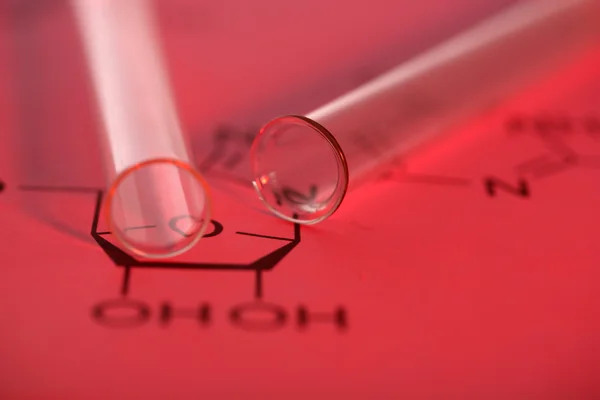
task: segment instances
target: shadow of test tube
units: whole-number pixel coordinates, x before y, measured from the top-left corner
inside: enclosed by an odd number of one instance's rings
[[[195,170],[188,144],[180,126],[162,56],[151,4],[145,0],[108,0],[104,1],[72,0],[73,10],[75,14],[95,93],[102,127],[100,131],[105,172],[108,184],[104,213],[111,232],[127,251],[146,258],[159,258],[170,257],[185,252],[198,242],[210,221],[211,204],[208,187],[200,173]],[[177,226],[173,230],[173,219],[186,214],[186,219],[179,218]],[[130,229],[137,226],[146,229]]]
[[[344,95],[305,115],[290,115],[277,118],[265,124],[254,140],[250,154],[253,184],[259,197],[269,210],[283,219],[297,223],[314,224],[326,219],[338,209],[349,190],[358,186],[394,163],[465,123],[498,107],[511,96],[543,79],[598,45],[600,34],[600,3],[596,0],[530,0],[518,3]]]
[[[12,154],[10,166],[13,179],[10,183],[21,187],[72,188],[97,187],[102,177],[99,171],[100,160],[96,153],[97,142],[93,134],[95,129],[91,122],[91,109],[84,86],[85,72],[81,56],[77,49],[76,29],[66,0],[50,0],[41,2],[15,1],[4,3],[0,10],[4,19],[3,32],[7,45],[1,62],[6,62],[9,83],[7,93],[12,105],[11,128],[3,133],[3,146],[7,146]],[[80,210],[69,194],[59,191],[55,192],[23,191],[18,196],[18,207],[38,220],[51,226],[57,231],[91,244],[94,240],[90,237],[88,226],[76,218],[82,214],[89,215],[89,207]]]

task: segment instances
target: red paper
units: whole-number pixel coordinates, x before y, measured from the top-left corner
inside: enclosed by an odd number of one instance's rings
[[[267,214],[248,185],[247,147],[258,126],[280,113],[305,113],[510,3],[506,1],[338,1],[217,1],[169,0],[157,5],[168,63],[183,126],[190,133],[199,165],[213,186],[215,210],[211,233],[187,254],[163,262],[134,260],[115,249],[97,206],[104,187],[97,146],[93,99],[71,14],[65,2],[10,2],[0,5],[0,228],[0,399],[159,399],[170,398],[311,399],[592,398],[600,395],[599,249],[600,159],[600,57],[591,53],[555,76],[554,80],[519,96],[494,115],[483,117],[445,142],[421,154],[351,196],[331,219],[312,227],[297,227]]]

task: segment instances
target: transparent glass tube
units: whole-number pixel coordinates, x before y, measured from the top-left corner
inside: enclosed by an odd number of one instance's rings
[[[597,42],[600,31],[599,0],[535,0],[519,3],[323,106],[303,116],[293,115],[283,116],[269,122],[259,132],[253,143],[250,156],[254,187],[263,203],[277,216],[290,221],[307,224],[320,222],[332,214],[340,205],[348,190],[367,180],[383,165],[390,165],[394,159],[403,157],[476,115],[494,107],[527,84],[554,70]]]
[[[146,0],[71,0],[77,20],[102,122],[101,140],[108,187],[103,211],[112,233],[126,249],[135,254],[150,258],[170,257],[188,250],[202,237],[210,218],[211,207],[208,187],[200,173],[195,170],[187,143],[179,123],[160,50],[159,42],[153,22],[150,5]]]

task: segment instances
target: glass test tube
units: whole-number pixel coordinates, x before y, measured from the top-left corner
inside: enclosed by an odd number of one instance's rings
[[[153,22],[150,5],[146,0],[71,0],[78,24],[102,121],[101,140],[108,187],[104,205],[104,211],[111,232],[128,251],[149,258],[160,258],[174,256],[191,248],[202,236],[210,219],[210,197],[208,187],[200,173],[193,167],[192,157],[178,120],[159,46],[159,42]]]
[[[318,223],[333,214],[340,205],[349,189],[366,180],[383,165],[388,165],[472,117],[494,107],[528,83],[534,81],[597,42],[600,31],[600,0],[534,0],[519,3],[327,104],[303,116],[291,115],[279,117],[263,126],[253,143],[250,156],[254,187],[263,203],[276,215],[289,221],[307,224]]]

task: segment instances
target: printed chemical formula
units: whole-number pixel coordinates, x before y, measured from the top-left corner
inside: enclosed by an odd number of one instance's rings
[[[16,188],[33,196],[45,192],[62,192],[96,197],[90,234],[114,266],[123,270],[119,297],[101,300],[91,306],[90,316],[100,327],[130,329],[154,325],[167,328],[180,319],[195,320],[198,327],[205,328],[228,319],[232,326],[249,331],[276,331],[291,325],[303,332],[310,332],[310,326],[317,324],[331,324],[340,334],[348,331],[350,310],[342,305],[336,305],[328,310],[300,304],[294,310],[263,300],[263,276],[285,261],[286,256],[301,245],[301,225],[290,225],[290,237],[280,237],[248,232],[236,231],[236,235],[245,235],[283,243],[280,247],[247,264],[159,261],[138,260],[125,252],[109,240],[110,232],[98,230],[103,196],[103,190],[90,188],[43,187],[22,185]],[[600,140],[600,120],[596,115],[576,116],[512,115],[504,122],[505,139],[516,142],[523,136],[532,136],[539,139],[544,151],[514,166],[518,180],[513,182],[494,176],[481,177],[479,192],[492,199],[503,193],[525,199],[534,195],[533,183],[576,168],[600,169],[600,155],[580,154],[569,146],[570,137],[586,136],[595,140]],[[251,301],[234,305],[225,310],[205,299],[196,305],[178,305],[168,301],[157,304],[150,304],[131,295],[130,288],[133,272],[139,269],[160,269],[166,273],[170,270],[225,271],[249,272],[254,275],[254,296]],[[244,177],[236,174],[245,162],[253,131],[240,132],[230,128],[220,128],[213,136],[214,148],[200,164],[201,170],[216,179],[226,180],[247,188],[250,184]],[[472,187],[475,182],[466,178],[408,172],[405,166],[381,173],[379,180],[401,184],[416,183],[443,186]],[[226,229],[218,220],[211,220],[211,229],[204,235],[203,242],[219,235]],[[189,216],[177,216],[167,223],[177,232],[177,222]],[[130,229],[152,229],[151,225]],[[2,183],[2,191],[8,186]]]

